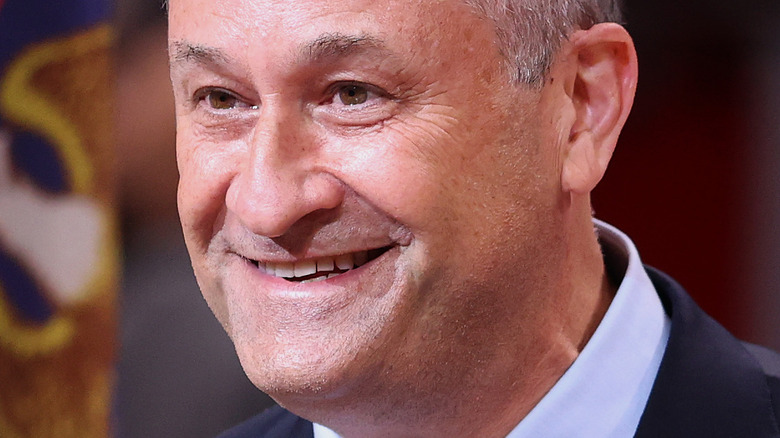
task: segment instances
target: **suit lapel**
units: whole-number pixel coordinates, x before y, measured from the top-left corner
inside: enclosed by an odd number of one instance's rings
[[[662,273],[649,269],[650,276],[672,321],[670,336],[665,354],[635,437],[640,438],[713,438],[717,437],[744,438],[780,437],[772,408],[770,393],[766,378],[758,364],[741,343],[702,311],[676,282]]]

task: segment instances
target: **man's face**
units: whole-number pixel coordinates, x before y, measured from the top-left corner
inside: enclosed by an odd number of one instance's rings
[[[458,1],[378,0],[172,0],[170,6],[170,45],[177,114],[180,214],[187,243],[204,297],[233,340],[245,371],[256,385],[273,395],[320,392],[334,396],[371,380],[373,385],[395,385],[444,362],[484,360],[503,333],[534,322],[559,249],[555,235],[560,173],[551,114],[540,92],[509,84],[491,24]]]

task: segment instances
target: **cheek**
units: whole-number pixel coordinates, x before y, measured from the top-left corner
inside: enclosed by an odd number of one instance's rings
[[[403,126],[398,128],[387,127],[371,136],[347,142],[342,141],[337,152],[339,165],[333,173],[361,197],[395,220],[413,229],[424,228],[425,215],[440,197],[440,191],[447,185],[441,180],[442,168],[448,167],[445,158],[434,150],[441,147],[428,134],[422,135]]]
[[[183,229],[188,245],[196,245],[189,250],[196,250],[201,253],[205,251],[214,232],[219,218],[224,210],[226,191],[237,169],[237,157],[229,148],[221,147],[186,136],[181,134],[177,143],[177,158],[180,176],[178,192],[178,206]]]

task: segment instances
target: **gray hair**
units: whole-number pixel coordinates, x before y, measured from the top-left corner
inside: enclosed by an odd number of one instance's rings
[[[562,43],[574,31],[581,29],[588,29],[596,24],[604,22],[622,22],[622,15],[619,0],[464,0],[495,24],[499,47],[509,64],[513,81],[532,85],[540,84],[546,76],[556,54]]]

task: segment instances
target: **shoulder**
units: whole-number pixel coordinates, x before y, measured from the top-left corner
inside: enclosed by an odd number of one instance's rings
[[[748,343],[743,343],[744,346],[758,363],[765,374],[770,391],[773,407],[776,414],[780,419],[780,354],[764,347]]]
[[[742,343],[761,366],[765,374],[770,378],[780,381],[780,354],[772,350],[758,345],[747,343]]]
[[[647,269],[671,322],[671,327],[666,349],[639,427],[635,436],[639,438],[670,437],[699,438],[727,437],[731,438],[780,437],[777,420],[780,415],[780,355],[764,348],[742,343],[700,309],[678,283],[659,271]]]
[[[312,423],[299,417],[284,409],[278,406],[274,406],[260,414],[220,434],[218,438],[313,438],[313,432]]]

